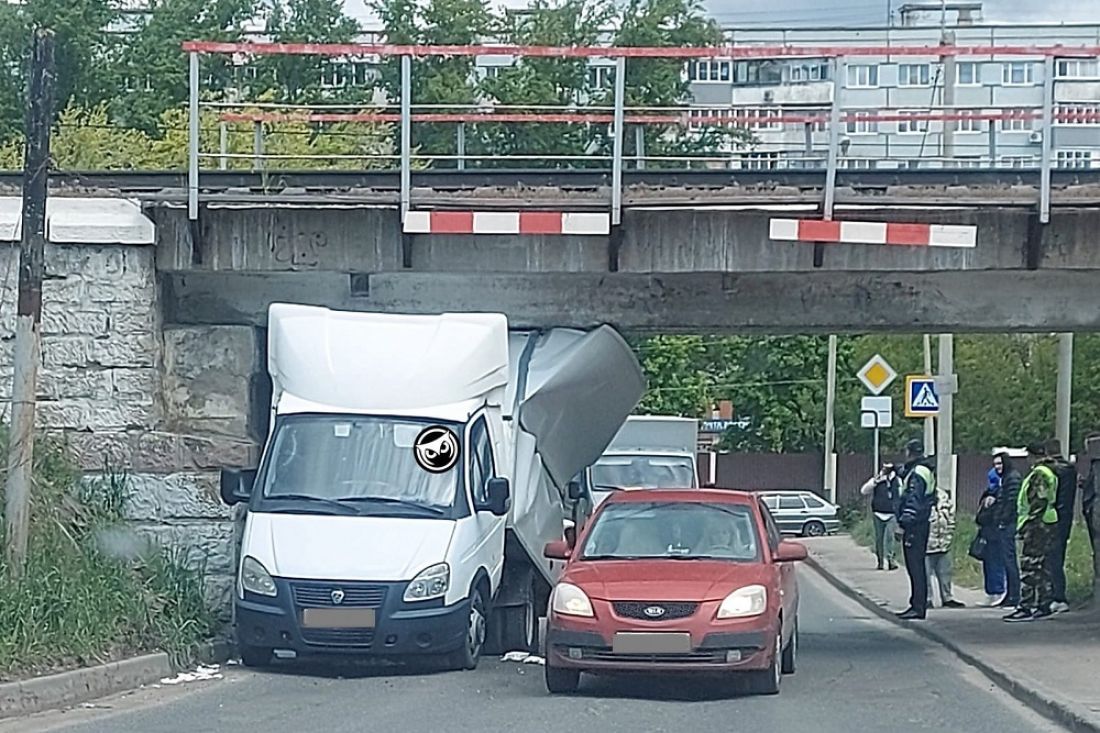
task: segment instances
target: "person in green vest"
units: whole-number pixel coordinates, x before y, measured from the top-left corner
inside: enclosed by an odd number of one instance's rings
[[[1047,559],[1055,540],[1057,520],[1056,499],[1058,479],[1053,467],[1053,461],[1042,444],[1034,444],[1027,449],[1034,466],[1021,485],[1017,499],[1017,533],[1021,540],[1020,568],[1021,572],[1021,598],[1019,606],[1003,619],[1010,622],[1038,620],[1052,615],[1053,592],[1052,577]]]

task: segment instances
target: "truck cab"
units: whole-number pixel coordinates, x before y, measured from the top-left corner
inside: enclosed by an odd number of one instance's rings
[[[698,421],[688,418],[652,415],[630,415],[603,454],[587,471],[595,504],[599,505],[612,491],[665,488],[699,488],[699,480],[696,453]]]

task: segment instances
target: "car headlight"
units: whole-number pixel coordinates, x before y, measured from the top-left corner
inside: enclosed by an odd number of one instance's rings
[[[589,617],[594,616],[592,605],[586,594],[578,587],[569,583],[559,583],[555,588],[552,595],[551,608],[554,613],[565,615]]]
[[[273,579],[264,566],[259,561],[252,557],[246,556],[243,561],[241,569],[241,582],[243,589],[249,592],[264,596],[274,597],[277,593],[277,588]]]
[[[419,573],[409,584],[405,591],[403,599],[406,602],[412,602],[432,599],[445,595],[449,587],[449,566],[445,563],[440,563],[429,567]]]
[[[756,616],[764,613],[767,607],[767,591],[763,585],[751,585],[739,589],[729,594],[722,602],[717,613],[717,618],[739,618]]]

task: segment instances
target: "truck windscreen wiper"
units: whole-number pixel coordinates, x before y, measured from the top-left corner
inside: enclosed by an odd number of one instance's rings
[[[437,507],[428,506],[406,500],[387,497],[367,496],[354,496],[352,497],[342,497],[334,500],[338,502],[354,503],[358,502],[367,503],[383,503],[396,504],[428,512],[435,515],[441,515],[446,514],[444,510]]]
[[[321,503],[338,509],[345,514],[359,514],[355,509],[332,499],[313,495],[301,494],[274,494],[264,498],[271,500],[307,501]]]

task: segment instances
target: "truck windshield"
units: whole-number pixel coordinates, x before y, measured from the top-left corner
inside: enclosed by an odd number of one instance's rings
[[[624,488],[695,488],[695,467],[693,458],[685,456],[604,455],[594,464],[592,473],[594,489],[605,491]]]
[[[446,471],[433,473],[420,468],[414,454],[414,440],[428,424],[390,418],[302,415],[288,418],[276,429],[264,474],[262,495],[263,499],[308,502],[323,512],[325,506],[333,506],[347,513],[372,513],[377,510],[402,512],[405,508],[418,513],[445,514],[454,504],[462,460]],[[458,435],[463,434],[460,425],[447,425]]]
[[[582,560],[612,559],[619,560],[663,558],[682,560],[714,560],[757,561],[760,557],[760,542],[751,508],[746,505],[729,503],[677,502],[639,502],[631,501],[606,505],[596,518],[583,547]]]

